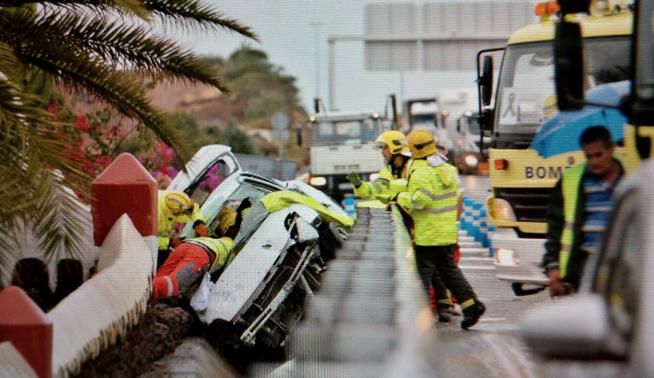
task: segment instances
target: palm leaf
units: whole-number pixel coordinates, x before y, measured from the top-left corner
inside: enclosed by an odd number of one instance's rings
[[[226,17],[220,12],[214,10],[207,6],[203,5],[198,0],[144,0],[144,5],[163,21],[168,22],[173,21],[184,26],[191,26],[196,25],[205,28],[217,28],[217,27],[236,32],[244,36],[258,41],[257,35],[248,27],[243,25],[234,19]]]
[[[149,18],[150,13],[143,5],[140,1],[136,0],[49,0],[37,2],[42,5],[47,9],[52,8],[61,8],[76,11],[82,8],[91,9],[99,13],[101,13],[114,10],[124,14],[133,14],[145,20]],[[32,5],[36,2],[32,0],[0,0],[0,7],[5,8],[17,8]]]
[[[126,116],[139,120],[147,127],[151,129],[167,144],[176,149],[181,158],[187,161],[190,157],[189,148],[178,130],[168,125],[167,120],[163,113],[152,107],[143,92],[141,82],[131,80],[130,76],[105,66],[72,47],[65,48],[55,48],[51,44],[47,46],[38,45],[33,41],[25,41],[17,53],[22,62],[28,62],[59,79],[60,84],[79,90],[85,90],[108,103]]]
[[[191,52],[183,50],[173,40],[151,35],[146,28],[126,24],[119,20],[109,21],[104,18],[78,14],[63,14],[56,12],[50,12],[38,18],[28,12],[15,12],[7,14],[0,13],[0,29],[7,31],[1,39],[16,45],[20,41],[28,40],[35,44],[49,42],[51,35],[67,34],[66,48],[76,48],[126,69],[134,69],[150,78],[162,75],[171,78],[209,84],[224,92],[229,93],[227,86],[200,58]],[[16,25],[23,25],[19,29]]]

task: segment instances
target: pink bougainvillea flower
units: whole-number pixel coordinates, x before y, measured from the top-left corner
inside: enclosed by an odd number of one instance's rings
[[[90,123],[88,118],[86,115],[82,114],[83,115],[78,115],[75,119],[74,123],[74,127],[82,132],[87,132],[90,128]]]

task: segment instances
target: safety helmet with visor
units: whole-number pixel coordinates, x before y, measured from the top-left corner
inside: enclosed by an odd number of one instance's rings
[[[375,144],[378,148],[382,149],[385,147],[387,147],[391,155],[395,155],[400,154],[407,156],[411,155],[410,154],[407,144],[407,140],[405,135],[401,131],[391,130],[383,133],[375,140]]]
[[[429,131],[424,129],[420,129],[412,131],[407,137],[408,146],[414,159],[418,159],[426,157],[431,155],[437,152],[437,141],[433,134]]]
[[[193,209],[194,204],[187,194],[180,192],[175,191],[166,194],[165,199],[165,203],[167,208],[174,214],[179,214],[190,213]]]

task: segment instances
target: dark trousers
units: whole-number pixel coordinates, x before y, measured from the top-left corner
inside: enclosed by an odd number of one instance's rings
[[[417,268],[420,278],[425,289],[428,295],[430,285],[434,287],[437,302],[448,298],[446,288],[450,290],[457,299],[458,303],[463,303],[469,299],[476,299],[476,295],[472,288],[454,261],[454,255],[456,244],[444,246],[415,246],[415,253]]]

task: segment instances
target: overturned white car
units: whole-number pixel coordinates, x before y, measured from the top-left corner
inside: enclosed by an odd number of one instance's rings
[[[217,226],[217,213],[225,206],[237,206],[247,199],[252,205],[244,217],[228,261],[223,268],[204,280],[192,301],[200,320],[209,326],[209,339],[222,345],[238,346],[243,345],[276,348],[284,345],[288,332],[302,317],[304,297],[319,286],[319,276],[326,261],[333,257],[334,249],[339,246],[353,222],[340,206],[323,193],[301,182],[282,182],[242,171],[228,146],[213,145],[203,147],[187,165],[186,172],[180,172],[167,190],[183,190],[200,204],[210,230]],[[203,181],[214,179],[218,174],[218,184],[211,192],[203,188]],[[181,236],[193,237],[193,229],[188,225]]]

